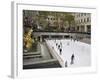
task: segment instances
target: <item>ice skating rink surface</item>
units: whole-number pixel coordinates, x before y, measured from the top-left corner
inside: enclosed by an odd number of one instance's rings
[[[88,67],[86,66],[91,66],[91,45],[89,44],[84,43],[76,40],[66,39],[58,39],[60,40],[56,39],[57,40],[52,39],[54,40],[46,40],[46,42],[50,49],[51,48],[54,52],[54,56],[55,54],[62,67],[65,67],[66,64],[65,64],[67,60],[67,67],[86,67],[84,66]],[[75,63],[71,64],[70,65],[71,62],[71,58],[72,54],[74,54],[74,58],[73,62]],[[62,49],[61,53],[60,55],[59,46],[58,48],[59,44],[61,49]],[[58,59],[60,58],[63,60]]]

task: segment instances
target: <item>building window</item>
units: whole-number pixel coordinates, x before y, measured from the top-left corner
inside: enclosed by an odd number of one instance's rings
[[[79,26],[77,26],[77,31],[79,31]]]
[[[83,16],[83,13],[81,13],[81,16]]]
[[[79,16],[80,18],[80,13]]]
[[[81,18],[81,24],[83,22]]]
[[[79,17],[79,14],[77,14],[77,17]]]
[[[85,24],[86,20],[84,17],[84,22]]]
[[[87,32],[91,32],[91,25],[87,25]]]
[[[81,25],[81,32],[84,32],[84,25]]]
[[[86,16],[86,13],[84,13],[84,16]]]
[[[89,18],[87,18],[87,22],[89,22]]]

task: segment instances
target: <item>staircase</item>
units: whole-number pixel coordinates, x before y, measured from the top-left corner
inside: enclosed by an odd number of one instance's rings
[[[61,67],[58,61],[59,60],[53,59],[49,59],[51,60],[45,60],[39,61],[35,63],[33,63],[26,65],[23,66],[23,69],[30,69],[43,68],[50,68]]]
[[[24,53],[23,56],[23,69],[30,69],[43,68],[50,68],[61,67],[57,59],[55,59],[51,56],[45,43],[41,44],[39,44],[41,45],[37,47],[39,47],[37,52]]]
[[[33,52],[29,53],[24,53],[23,57],[24,59],[35,58],[41,58],[42,56],[40,52]]]

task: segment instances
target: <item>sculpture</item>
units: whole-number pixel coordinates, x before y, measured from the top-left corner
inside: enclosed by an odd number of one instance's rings
[[[33,42],[34,44],[34,39],[32,39],[31,35],[32,37],[32,31],[33,33],[32,27],[28,32],[27,34],[24,34],[23,43],[24,43],[24,47],[28,50],[30,50],[30,47],[31,49]]]

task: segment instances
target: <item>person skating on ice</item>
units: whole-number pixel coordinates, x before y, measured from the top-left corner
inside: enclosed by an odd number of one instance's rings
[[[75,58],[74,54],[72,54],[71,59],[71,63],[69,64],[74,64],[74,58]]]
[[[60,48],[59,51],[60,51],[60,55],[62,55],[62,48]]]
[[[68,67],[67,62],[67,61],[66,59],[65,66],[66,67]]]

